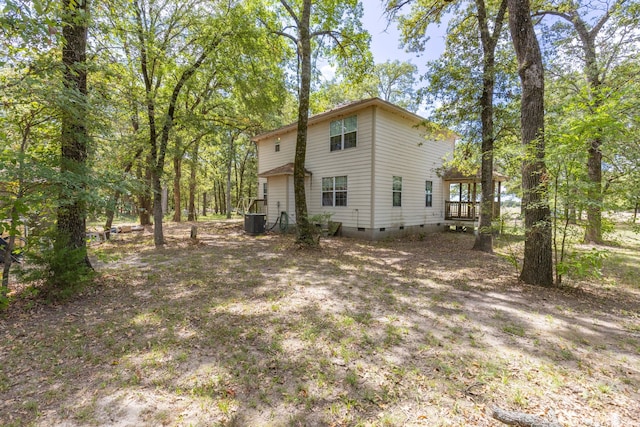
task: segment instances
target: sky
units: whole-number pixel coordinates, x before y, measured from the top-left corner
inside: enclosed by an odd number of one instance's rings
[[[408,52],[401,46],[400,33],[395,22],[388,25],[381,0],[362,0],[364,12],[363,21],[364,28],[369,31],[371,38],[370,48],[373,55],[375,63],[381,63],[391,60],[407,61],[417,66],[420,75],[424,74],[426,69],[424,64],[430,60],[437,59],[444,50],[444,39],[446,31],[446,24],[439,26],[430,26],[428,30],[431,38],[427,43],[427,51],[422,53]],[[323,76],[328,80],[334,76],[334,70],[326,63],[321,69]]]
[[[434,26],[430,26],[428,30],[431,38],[427,44],[427,52],[421,53],[419,57],[415,52],[407,53],[401,45],[400,38],[400,33],[395,22],[387,26],[387,19],[384,15],[384,9],[380,0],[363,0],[364,12],[363,23],[364,27],[368,30],[372,38],[370,47],[376,63],[380,63],[389,60],[395,60],[408,61],[421,68],[422,64],[429,60],[436,59],[442,52],[444,48],[444,37],[446,29],[445,25],[438,27]]]

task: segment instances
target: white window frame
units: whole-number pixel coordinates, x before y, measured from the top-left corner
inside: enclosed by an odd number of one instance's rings
[[[357,115],[347,117],[330,122],[330,151],[339,151],[351,148],[355,148],[357,145],[357,136],[358,132],[357,127]],[[353,133],[353,138],[350,137]]]
[[[348,204],[348,176],[344,175],[343,176],[327,177],[322,177],[321,205],[324,207],[346,207]],[[344,177],[344,185],[338,188],[338,179],[342,180]],[[328,198],[325,198],[325,195],[330,196],[330,204]],[[343,204],[337,204],[339,200],[341,202],[344,200]]]
[[[392,207],[402,207],[402,177],[398,176],[393,176],[392,181]],[[399,198],[396,202],[396,195]]]
[[[433,207],[433,181],[431,180],[426,180],[425,183],[425,207]]]

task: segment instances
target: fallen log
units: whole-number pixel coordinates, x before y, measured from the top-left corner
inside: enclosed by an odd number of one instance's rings
[[[554,414],[551,415],[551,420],[544,419],[544,418],[520,412],[513,411],[509,411],[496,407],[493,410],[492,417],[497,420],[507,425],[521,427],[563,427],[558,422]]]

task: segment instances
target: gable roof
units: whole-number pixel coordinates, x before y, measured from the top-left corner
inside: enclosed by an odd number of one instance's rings
[[[264,172],[257,175],[262,178],[275,176],[288,175],[293,175],[294,171],[294,163],[291,162],[286,164]],[[312,175],[310,171],[305,168],[305,175]]]
[[[426,119],[418,115],[396,105],[376,97],[367,99],[361,100],[338,106],[330,110],[309,117],[308,122],[309,126],[328,119],[332,117],[346,114],[372,106],[377,106],[410,119],[417,123],[426,121]],[[254,136],[251,140],[255,142],[297,130],[297,121],[288,125]]]

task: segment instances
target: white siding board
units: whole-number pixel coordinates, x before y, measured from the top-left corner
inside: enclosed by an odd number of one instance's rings
[[[295,143],[296,135],[294,133],[280,136],[280,152],[275,152],[275,142],[277,138],[262,140],[257,143],[258,151],[258,173],[262,173],[294,161],[295,151]]]
[[[268,196],[267,203],[268,209],[267,218],[267,222],[271,224],[275,223],[281,212],[287,209],[287,177],[285,176],[268,177]]]
[[[337,119],[353,115],[337,116],[309,127],[306,164],[307,169],[312,173],[312,180],[309,193],[308,206],[310,215],[321,214],[326,212],[332,214],[331,220],[339,222],[348,227],[369,227],[370,210],[369,195],[371,173],[370,169],[371,135],[371,107],[357,112],[358,122],[358,129],[356,147],[337,151],[330,151],[330,122]],[[347,207],[336,207],[322,206],[322,178],[340,176],[346,175],[348,184],[347,197]]]
[[[404,118],[380,108],[377,115],[376,125],[375,160],[375,218],[374,229],[437,223],[444,220],[444,208],[442,188],[442,179],[436,176],[436,169],[441,167],[443,157],[453,151],[453,141],[430,141],[425,139],[423,130],[415,128],[415,122]],[[402,176],[402,207],[392,207],[392,176]],[[424,190],[425,180],[433,180],[433,207],[426,208]]]

